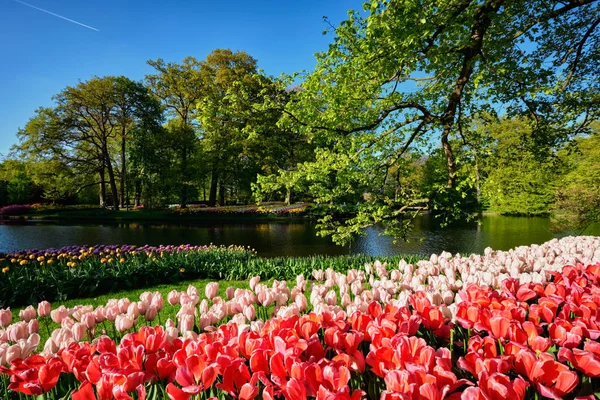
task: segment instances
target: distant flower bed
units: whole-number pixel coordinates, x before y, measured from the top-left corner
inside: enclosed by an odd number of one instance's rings
[[[0,253],[0,268],[2,272],[0,282],[0,305],[21,304],[41,299],[50,300],[72,298],[82,293],[93,295],[115,290],[126,289],[201,277],[219,277],[226,265],[235,265],[244,264],[256,254],[253,250],[239,246],[191,246],[187,245],[175,246],[108,246],[99,245],[90,247],[84,246],[73,246],[56,249],[34,250]]]
[[[0,208],[0,216],[12,216],[23,215],[29,213],[32,209],[32,207],[28,205],[11,205]]]
[[[343,272],[319,269],[290,281],[276,281],[266,286],[258,275],[249,280],[247,289],[228,287],[220,297],[219,282],[207,283],[203,292],[191,285],[184,291],[172,290],[165,298],[158,292],[144,292],[136,299],[111,299],[105,304],[68,308],[43,302],[21,310],[16,323],[10,310],[0,310],[0,373],[6,390],[36,397],[48,393],[50,398],[96,399],[163,398],[186,400],[202,398],[359,400],[364,399],[402,400],[407,399],[565,399],[594,400],[600,388],[600,238],[584,237],[555,240],[540,246],[521,247],[506,252],[487,249],[485,254],[462,257],[443,253],[412,264],[402,261],[395,265],[376,262]],[[39,325],[58,325],[40,350]],[[176,316],[162,323],[160,316],[166,309]],[[142,326],[158,320],[154,327]]]
[[[282,203],[270,203],[257,206],[252,205],[248,206],[224,206],[220,207],[194,206],[189,206],[185,208],[176,207],[172,209],[172,212],[181,215],[192,215],[196,214],[200,215],[205,214],[242,215],[270,215],[299,214],[305,212],[307,207],[307,203],[299,203],[291,205],[286,205]]]

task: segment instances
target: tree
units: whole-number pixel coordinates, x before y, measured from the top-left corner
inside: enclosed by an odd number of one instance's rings
[[[536,146],[535,140],[532,136],[534,121],[522,119],[503,119],[496,123],[492,122],[478,128],[479,134],[487,138],[488,146],[481,149],[485,156],[482,162],[482,169],[486,175],[483,187],[483,196],[487,201],[492,211],[510,215],[550,215],[555,200],[556,182],[560,175],[560,161],[550,148],[543,151]]]
[[[190,188],[190,179],[189,162],[190,154],[195,145],[195,139],[199,133],[195,118],[197,104],[205,94],[205,82],[201,69],[201,64],[193,57],[185,57],[181,64],[173,63],[167,63],[161,59],[155,61],[149,60],[148,64],[158,72],[146,76],[146,81],[152,92],[162,103],[166,110],[169,118],[179,120],[178,127],[178,132],[182,134],[177,147],[179,148],[180,173],[179,181],[180,187],[180,207],[186,207]]]
[[[202,127],[203,134],[202,141],[203,150],[210,161],[211,181],[209,195],[209,204],[214,206],[217,201],[217,190],[219,190],[220,205],[224,203],[225,195],[224,181],[229,177],[238,176],[240,165],[244,163],[244,158],[240,156],[243,151],[245,136],[243,130],[253,111],[251,104],[247,100],[256,96],[261,91],[261,80],[257,70],[256,60],[244,52],[233,52],[227,49],[216,49],[207,56],[206,60],[201,63],[207,90],[197,106],[197,117]]]
[[[555,210],[555,219],[559,225],[571,228],[585,229],[590,223],[600,222],[600,161],[600,124],[596,124],[596,128],[592,134],[579,138],[575,141],[574,145],[561,151],[560,155],[567,166],[567,171],[559,180]]]
[[[357,196],[364,190],[369,200],[361,202],[355,217],[345,221],[323,218],[322,225],[339,242],[347,241],[365,225],[397,220],[414,206],[426,203],[419,192],[407,193],[393,202],[382,188],[392,164],[413,147],[425,145],[433,139],[438,140],[444,152],[448,173],[444,192],[456,191],[457,169],[451,139],[459,136],[473,117],[486,111],[493,111],[490,105],[502,105],[510,116],[526,114],[536,121],[533,134],[540,145],[554,146],[583,131],[600,112],[600,82],[596,68],[600,55],[596,50],[600,33],[597,28],[600,21],[598,0],[521,0],[517,1],[493,0],[440,0],[432,2],[376,0],[365,4],[365,14],[350,11],[349,18],[334,29],[335,37],[327,52],[317,55],[317,66],[313,73],[302,76],[302,89],[286,108],[286,123],[305,133],[317,144],[316,161],[296,170],[294,181],[307,181],[317,203],[334,205],[349,195]]]
[[[101,205],[106,199],[105,191],[106,173],[111,190],[112,204],[116,210],[120,207],[119,197],[123,197],[125,192],[124,183],[126,165],[124,151],[126,138],[136,125],[156,124],[161,118],[160,109],[143,86],[124,77],[93,77],[75,86],[67,87],[53,98],[56,104],[54,108],[41,108],[19,133],[20,144],[18,150],[26,156],[38,161],[47,161],[51,160],[73,168],[88,176],[98,174],[99,178]],[[118,151],[114,149],[121,142],[121,196],[117,188],[118,176],[115,170]],[[86,182],[82,187],[90,185]]]

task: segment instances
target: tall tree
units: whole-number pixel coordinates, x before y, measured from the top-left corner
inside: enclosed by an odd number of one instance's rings
[[[118,177],[114,167],[116,158],[114,148],[117,143],[124,141],[136,124],[157,124],[161,118],[160,109],[141,85],[123,77],[94,77],[93,79],[66,88],[54,97],[55,108],[40,109],[19,134],[21,152],[46,160],[55,159],[67,165],[80,167],[88,174],[98,174],[99,178],[101,203],[105,202],[104,186],[106,173],[111,190],[112,204],[115,209],[119,209],[119,192],[117,187]],[[122,170],[127,165],[122,153]]]
[[[148,64],[156,70],[155,74],[146,75],[146,80],[153,94],[160,100],[167,111],[169,118],[178,120],[179,131],[182,135],[179,148],[180,170],[180,207],[186,207],[190,188],[190,180],[189,165],[190,153],[194,147],[194,142],[192,136],[197,136],[196,111],[197,104],[205,94],[205,83],[201,69],[201,63],[193,57],[185,57],[181,64],[173,63],[166,63],[162,58],[155,61],[149,60]]]
[[[203,147],[211,162],[211,180],[209,198],[209,205],[215,205],[217,201],[217,190],[220,189],[220,202],[223,203],[225,195],[223,181],[227,174],[231,175],[235,173],[234,167],[240,160],[239,156],[243,150],[244,134],[243,130],[249,118],[250,103],[240,101],[248,98],[249,91],[255,94],[260,91],[260,78],[257,72],[256,60],[244,52],[233,52],[227,49],[217,49],[210,53],[202,64],[203,73],[206,84],[206,92],[197,107],[198,116],[203,132]],[[244,96],[239,93],[245,91]]]
[[[555,145],[569,136],[581,131],[600,113],[600,81],[597,70],[600,54],[596,49],[600,34],[599,0],[593,0],[482,0],[440,0],[429,2],[414,0],[375,0],[365,4],[365,13],[351,12],[348,19],[334,29],[335,37],[327,52],[318,55],[315,72],[303,77],[302,90],[286,109],[287,122],[304,131],[319,145],[316,162],[298,169],[297,173],[312,180],[316,203],[335,204],[352,193],[356,198],[364,190],[368,191],[370,200],[362,202],[356,217],[345,221],[322,219],[325,229],[341,242],[347,241],[362,227],[379,222],[396,220],[406,211],[421,201],[419,193],[391,202],[381,190],[390,165],[413,146],[436,139],[444,151],[448,173],[444,191],[456,190],[456,162],[450,139],[459,136],[472,117],[490,109],[490,105],[501,104],[511,115],[528,114],[536,121],[534,135],[540,144]],[[311,179],[316,172],[330,180]]]

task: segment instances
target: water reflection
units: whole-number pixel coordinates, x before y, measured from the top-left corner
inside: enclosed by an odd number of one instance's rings
[[[471,222],[441,230],[430,217],[422,216],[416,222],[415,228],[408,238],[408,242],[393,243],[391,238],[379,235],[383,229],[376,227],[368,228],[365,236],[357,238],[350,246],[343,247],[334,245],[329,239],[316,236],[314,225],[307,222],[235,223],[191,225],[149,224],[137,223],[80,225],[20,224],[0,225],[0,252],[21,249],[59,247],[67,245],[104,244],[132,244],[141,245],[180,244],[187,243],[197,245],[213,243],[227,245],[234,244],[254,247],[261,256],[305,256],[315,254],[327,254],[334,255],[354,253],[365,253],[373,255],[388,255],[402,253],[418,253],[426,255],[446,250],[455,253],[482,253],[486,246],[504,250],[517,246],[544,242],[559,235],[551,231],[549,220],[545,218],[528,218],[493,216],[484,216],[477,222]],[[600,228],[596,226],[586,234],[600,234]]]

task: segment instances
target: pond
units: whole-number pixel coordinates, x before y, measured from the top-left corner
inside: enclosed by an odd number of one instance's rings
[[[309,222],[221,223],[186,225],[132,223],[60,225],[44,223],[10,224],[0,225],[0,252],[34,248],[41,249],[71,245],[116,244],[154,245],[167,244],[186,244],[201,245],[210,243],[228,245],[232,244],[249,246],[257,250],[258,254],[265,257],[286,256],[307,256],[315,254],[339,255],[343,254],[364,253],[375,255],[389,255],[407,253],[427,255],[445,250],[454,253],[482,253],[486,247],[503,250],[522,245],[539,244],[552,238],[567,235],[551,232],[549,219],[499,216],[482,216],[478,221],[440,230],[428,215],[417,218],[415,229],[406,241],[395,242],[389,237],[379,236],[381,229],[377,227],[368,228],[366,236],[357,238],[351,245],[343,247],[335,245],[327,238],[316,237],[315,225]],[[584,234],[600,235],[600,229],[593,227]]]

